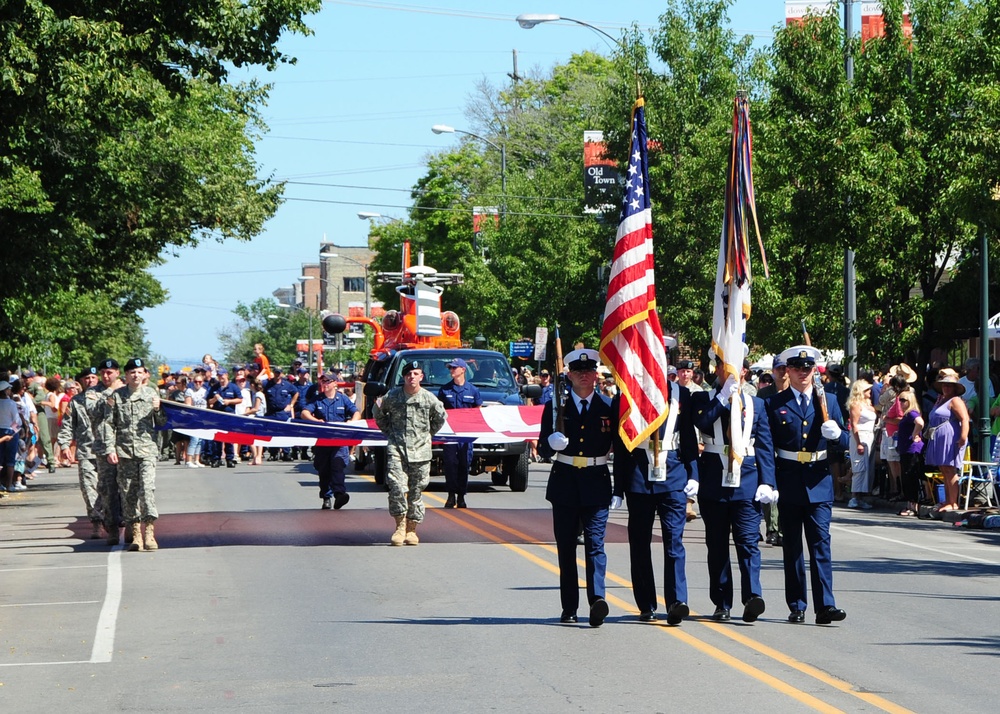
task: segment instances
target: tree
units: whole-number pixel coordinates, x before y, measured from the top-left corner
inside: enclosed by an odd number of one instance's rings
[[[163,251],[212,239],[253,237],[276,209],[282,188],[256,176],[252,139],[263,128],[258,112],[267,90],[255,84],[228,85],[226,67],[259,64],[269,67],[288,59],[277,50],[276,42],[284,31],[308,32],[301,18],[320,7],[319,0],[260,0],[178,4],[152,0],[130,3],[128,9],[106,0],[85,3],[27,0],[0,9],[0,220],[8,253],[21,259],[8,262],[0,290],[0,353],[6,360],[27,361],[34,350],[48,353],[57,364],[100,355],[100,341],[63,343],[50,337],[57,330],[44,308],[87,294],[108,310],[100,317],[103,324],[121,322],[110,330],[134,352],[143,348],[136,310],[163,302],[164,292],[142,271],[159,261]]]
[[[996,222],[996,203],[988,199],[998,171],[996,47],[990,43],[998,3],[957,4],[938,0],[914,3],[912,41],[901,32],[901,1],[883,2],[887,34],[854,49],[856,74],[853,85],[848,85],[842,67],[844,39],[835,13],[778,31],[773,50],[773,69],[761,143],[770,229],[779,246],[775,302],[791,320],[789,295],[801,300],[801,315],[813,315],[820,344],[837,344],[842,294],[818,284],[834,282],[843,247],[856,250],[858,301],[858,354],[862,364],[875,366],[905,358],[920,366],[928,363],[931,346],[948,346],[975,324],[979,260],[976,242],[977,226],[988,230]]]
[[[443,307],[459,314],[466,337],[482,332],[494,347],[533,333],[536,326],[560,324],[566,340],[597,344],[605,292],[599,269],[609,261],[613,228],[583,214],[584,200],[580,164],[583,130],[602,127],[601,99],[612,76],[610,61],[586,52],[555,68],[550,78],[533,77],[501,91],[482,85],[483,96],[469,108],[474,132],[506,147],[508,170],[505,214],[495,223],[486,219],[477,246],[472,233],[472,207],[501,205],[499,158],[497,151],[473,138],[463,140],[459,150],[441,152],[430,159],[427,174],[419,180],[413,192],[414,206],[407,221],[378,226],[372,231],[378,253],[373,270],[398,270],[399,250],[404,239],[426,252],[426,263],[443,271],[465,273],[465,283],[447,290]],[[388,305],[396,302],[390,285],[375,291]]]

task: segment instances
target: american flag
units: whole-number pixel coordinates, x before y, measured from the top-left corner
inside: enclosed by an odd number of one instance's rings
[[[656,311],[651,210],[648,179],[647,138],[643,99],[639,98],[633,107],[630,155],[626,191],[617,233],[600,346],[601,358],[610,367],[621,393],[619,433],[630,451],[652,435],[667,417],[667,366],[662,331]]]

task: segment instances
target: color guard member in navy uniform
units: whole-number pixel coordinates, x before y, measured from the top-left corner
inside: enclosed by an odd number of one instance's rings
[[[469,472],[473,455],[472,442],[458,444],[445,444],[442,448],[442,459],[448,493],[445,508],[467,508],[465,497],[467,492]],[[462,358],[456,358],[447,365],[453,380],[439,389],[437,396],[447,410],[478,407],[482,407],[482,397],[477,387],[466,380],[467,363]]]
[[[664,555],[664,589],[668,624],[677,625],[691,612],[687,603],[686,554],[683,542],[688,497],[694,497],[698,491],[698,442],[693,420],[692,396],[688,389],[674,382],[667,382],[668,415],[659,430],[659,445],[656,450],[649,439],[630,452],[615,428],[613,509],[621,507],[623,496],[628,509],[628,531],[633,595],[643,623],[655,621],[657,605],[656,588],[651,549],[654,520],[659,517]]]
[[[775,503],[779,497],[775,487],[773,442],[763,399],[744,393],[742,388],[749,366],[745,359],[739,382],[730,376],[720,390],[695,394],[695,424],[701,432],[704,449],[699,459],[699,506],[706,530],[707,560],[710,582],[709,595],[716,608],[712,618],[728,622],[733,602],[733,585],[730,556],[730,531],[736,548],[741,579],[741,601],[744,607],[742,618],[744,622],[755,622],[765,609],[760,578],[761,558],[759,544],[761,504]],[[737,443],[742,444],[742,463],[736,472],[730,471],[732,404],[733,397],[741,400],[741,423],[735,427],[741,429]]]
[[[314,464],[319,475],[319,495],[322,500],[322,510],[331,509],[331,496],[333,500],[332,508],[340,510],[350,499],[346,489],[345,470],[349,460],[349,447],[325,446],[313,446]],[[338,380],[332,372],[326,372],[320,376],[319,386],[322,390],[322,397],[314,402],[306,404],[301,413],[301,418],[307,421],[315,421],[339,423],[359,420],[361,416],[353,402],[345,395],[338,391]]]
[[[847,612],[836,607],[833,591],[830,528],[834,487],[827,456],[828,442],[838,443],[846,449],[847,437],[840,408],[834,395],[824,394],[829,419],[823,423],[821,408],[815,402],[813,375],[819,351],[805,345],[789,348],[780,355],[788,368],[790,387],[767,400],[766,405],[775,451],[775,474],[777,487],[781,494],[778,511],[783,539],[783,552],[786,600],[791,611],[788,620],[795,623],[804,622],[807,603],[807,591],[802,539],[804,533],[810,557],[810,573],[817,624],[828,624],[846,619]]]
[[[544,406],[538,446],[539,454],[553,460],[545,497],[552,504],[554,533],[560,571],[561,623],[576,623],[579,600],[577,557],[577,535],[582,522],[584,533],[587,593],[590,608],[589,625],[599,627],[608,615],[609,607],[604,598],[607,562],[604,540],[612,493],[611,478],[607,463],[617,423],[617,412],[612,407],[611,400],[596,391],[599,354],[593,349],[577,349],[567,354],[568,378],[572,388],[565,402],[563,432],[554,428],[554,401]]]

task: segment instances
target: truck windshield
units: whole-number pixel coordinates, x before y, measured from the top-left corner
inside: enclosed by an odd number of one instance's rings
[[[464,360],[467,362],[466,380],[476,386],[505,391],[515,390],[512,374],[505,360],[499,357],[483,356]],[[421,384],[424,388],[433,391],[449,383],[451,378],[447,365],[453,359],[445,355],[428,357],[418,357],[424,373],[424,378]],[[401,375],[397,373],[394,384],[398,386],[402,384]]]

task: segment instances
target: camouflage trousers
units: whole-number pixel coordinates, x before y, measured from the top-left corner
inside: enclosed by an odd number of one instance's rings
[[[408,462],[400,458],[390,450],[388,457],[388,468],[387,479],[389,511],[390,515],[395,516],[406,514],[407,520],[418,523],[423,520],[425,509],[422,497],[422,492],[430,482],[430,461]]]
[[[99,456],[96,460],[97,464],[97,488],[102,509],[105,529],[110,533],[116,533],[121,523],[121,501],[117,479],[118,466],[107,462],[106,457]]]
[[[145,458],[120,458],[118,466],[118,487],[122,496],[123,516],[126,523],[145,522],[153,522],[158,516],[155,504],[155,474],[156,456]]]
[[[86,508],[88,520],[100,523],[103,519],[101,511],[102,505],[99,499],[97,459],[79,458],[78,465],[79,484]]]

